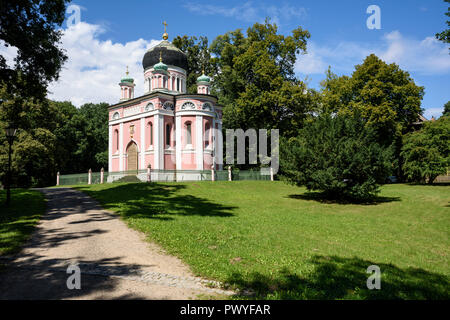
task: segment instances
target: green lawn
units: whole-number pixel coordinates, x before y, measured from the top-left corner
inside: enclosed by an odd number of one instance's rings
[[[41,216],[45,212],[46,206],[44,197],[40,192],[20,189],[11,190],[11,202],[9,208],[5,208],[6,190],[0,190],[0,256],[17,252],[21,247],[24,242],[28,239],[34,228]]]
[[[210,278],[220,280],[237,289],[252,289],[258,299],[417,299],[450,298],[449,267],[450,239],[450,186],[385,185],[377,201],[370,204],[352,204],[323,202],[315,193],[307,193],[306,189],[271,181],[237,181],[230,182],[169,183],[163,184],[109,184],[78,187],[100,201],[104,207],[119,213],[129,226],[147,234],[149,239],[161,244],[168,252],[177,256],[190,265],[196,274]],[[371,265],[378,265],[382,271],[381,290],[367,290],[367,268]]]

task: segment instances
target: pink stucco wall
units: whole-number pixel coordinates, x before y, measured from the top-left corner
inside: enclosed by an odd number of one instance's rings
[[[127,148],[131,142],[136,143],[138,151],[138,168],[146,168],[150,163],[154,169],[156,163],[154,156],[157,136],[156,127],[154,116],[145,117],[144,122],[145,145],[143,150],[141,150],[141,118],[133,120],[128,119],[137,116],[141,113],[146,112],[145,108],[150,102],[153,103],[155,109],[162,109],[168,97],[163,96],[137,102],[130,106],[125,107],[118,107],[109,111],[111,121],[114,114],[118,112],[123,123],[123,139],[121,142],[123,149],[121,152],[123,156],[123,163],[122,170],[128,170],[127,157]],[[163,143],[161,155],[164,169],[171,170],[176,169],[176,143],[180,143],[181,147],[181,169],[188,170],[197,170],[197,165],[196,152],[197,116],[187,116],[181,115],[181,128],[175,128],[175,118],[172,116],[163,116],[163,125],[159,132],[163,135],[161,141]],[[117,136],[120,136],[120,125],[116,124],[112,126],[112,149],[113,153],[112,166],[112,171],[120,171],[119,159],[115,157],[120,154],[117,145]],[[186,102],[193,102],[196,106],[196,110],[201,110],[203,105],[207,101],[214,105],[211,101],[206,98],[188,97],[178,97],[176,105],[176,110],[180,110],[182,105]],[[209,145],[206,149],[205,138],[202,142],[204,150],[212,150],[212,128],[213,118],[203,114],[203,120],[201,124],[204,136],[205,134],[205,127],[208,122],[211,129],[209,133]],[[212,155],[207,152],[203,152],[203,164],[205,170],[210,170],[213,161]],[[171,138],[169,152],[166,152],[166,126],[168,123],[171,127]],[[186,125],[187,121],[191,123],[191,148],[187,149]],[[181,130],[181,141],[176,142],[176,135],[175,130]],[[150,141],[150,130],[149,123],[152,123],[153,135],[153,146]],[[127,112],[127,117],[124,118],[126,109],[133,108],[133,112]],[[149,153],[144,156],[145,163],[142,164],[142,152]],[[134,125],[134,134],[130,135],[130,127]],[[221,112],[216,110],[220,118]]]

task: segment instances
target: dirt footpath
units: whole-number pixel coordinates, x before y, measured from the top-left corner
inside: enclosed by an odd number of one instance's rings
[[[143,235],[129,228],[115,215],[101,209],[97,202],[81,192],[66,188],[41,189],[48,199],[48,208],[33,234],[31,239],[20,253],[3,261],[8,268],[0,273],[0,299],[194,299],[205,296],[231,294],[221,290],[212,288],[209,282],[193,276],[186,265],[176,258],[163,253],[159,247],[145,241]],[[67,289],[67,279],[76,274],[72,272],[68,274],[66,269],[71,265],[77,265],[81,273],[80,279],[81,289]],[[77,284],[73,276],[69,283]]]

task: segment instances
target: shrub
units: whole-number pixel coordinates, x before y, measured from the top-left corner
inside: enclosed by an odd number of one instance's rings
[[[388,148],[381,147],[377,142],[375,131],[367,126],[365,121],[358,115],[351,116],[322,114],[306,124],[297,137],[281,143],[281,167],[285,178],[288,182],[306,186],[308,190],[318,190],[323,192],[327,198],[335,198],[366,199],[373,197],[379,190],[379,184],[384,183],[392,170],[393,165],[392,161],[393,155],[392,147]]]
[[[422,130],[409,134],[404,137],[404,142],[401,155],[404,159],[403,166],[403,170],[409,181],[421,183],[429,182],[431,185],[438,175],[447,173],[447,169],[450,165],[450,116],[442,116],[439,120],[431,122],[427,122]]]

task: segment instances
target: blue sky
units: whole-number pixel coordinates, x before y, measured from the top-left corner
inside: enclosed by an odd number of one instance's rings
[[[167,20],[170,40],[177,35],[207,36],[210,41],[223,33],[240,28],[245,30],[255,22],[262,22],[267,16],[278,24],[280,33],[287,35],[298,26],[308,30],[312,35],[308,43],[308,55],[299,57],[296,67],[297,76],[308,81],[310,87],[318,88],[328,65],[337,74],[351,74],[355,65],[361,63],[365,56],[373,52],[389,63],[394,62],[409,72],[417,84],[424,86],[426,92],[423,104],[426,117],[439,116],[443,106],[450,98],[450,57],[447,45],[435,40],[433,35],[445,29],[447,4],[442,0],[389,0],[293,1],[153,1],[130,0],[126,1],[76,0],[71,3],[81,6],[81,23],[71,27],[64,25],[65,33],[63,44],[69,54],[69,61],[62,72],[60,81],[52,85],[50,97],[59,100],[70,100],[77,105],[91,101],[117,102],[119,95],[118,81],[125,71],[125,66],[129,64],[131,74],[137,81],[136,94],[142,94],[143,80],[141,61],[146,50],[160,41],[163,30],[162,21]],[[378,5],[381,10],[381,30],[369,30],[365,23],[369,16],[366,12],[368,5]]]

